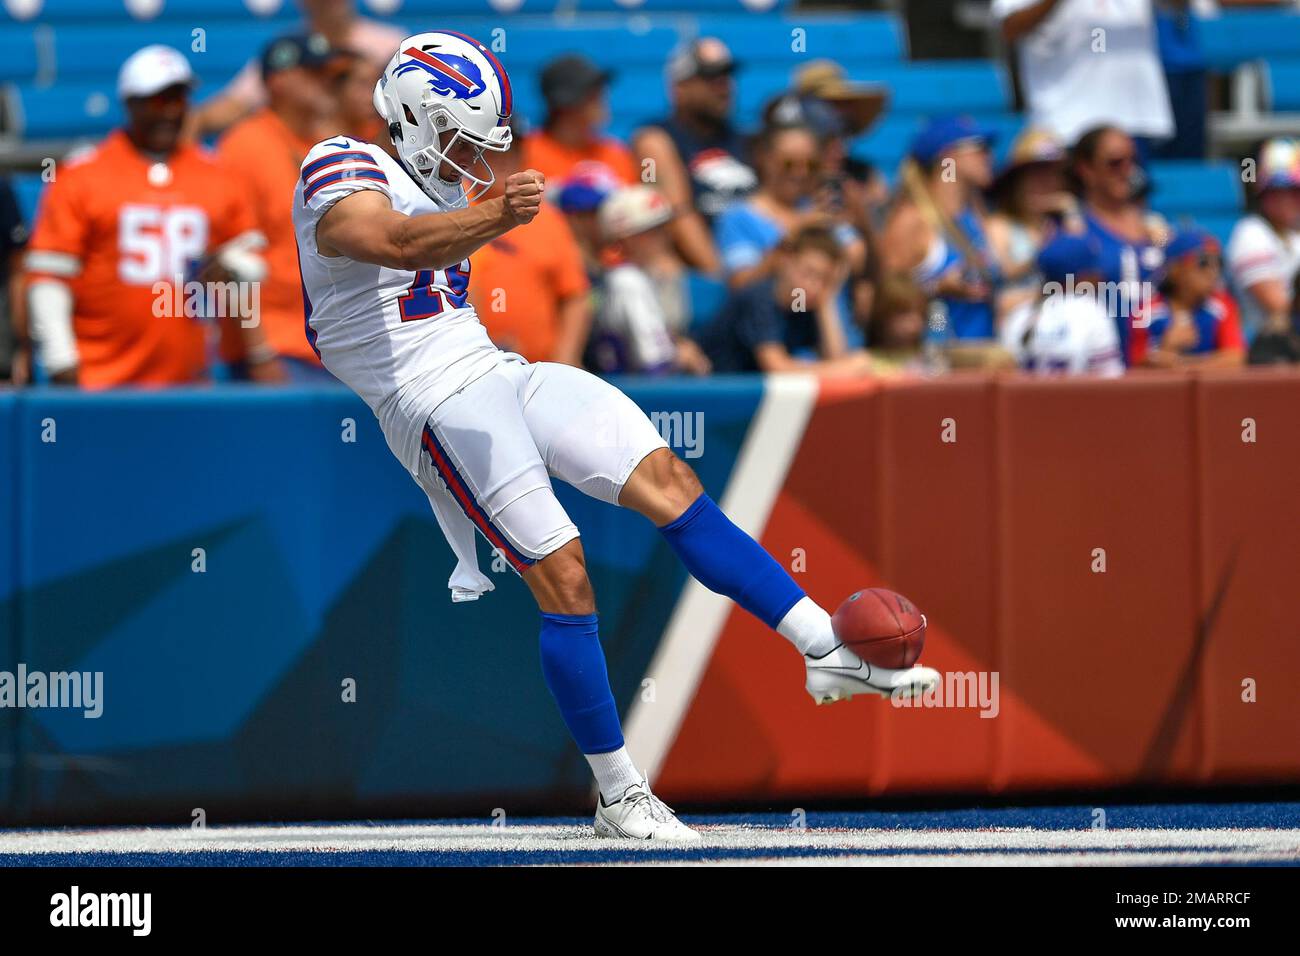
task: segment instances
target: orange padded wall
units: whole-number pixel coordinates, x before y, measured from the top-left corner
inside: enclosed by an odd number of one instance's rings
[[[730,614],[660,775],[659,788],[671,798],[716,800],[923,793],[988,793],[1133,786],[1300,782],[1300,407],[1300,374],[1254,370],[1234,373],[1150,373],[1107,382],[971,376],[930,383],[825,385],[761,540],[784,564],[801,548],[808,569],[797,577],[830,610],[857,587],[885,586],[907,594],[928,614],[925,662],[943,672],[998,674],[997,716],[983,718],[978,707],[897,708],[876,697],[817,709],[802,691],[802,666],[786,645],[737,609]],[[1245,419],[1254,423],[1256,441],[1242,441]]]

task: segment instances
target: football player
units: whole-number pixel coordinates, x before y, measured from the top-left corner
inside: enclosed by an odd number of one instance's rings
[[[493,345],[468,302],[469,255],[486,242],[529,223],[538,213],[547,184],[534,169],[508,176],[502,195],[472,204],[495,180],[488,156],[510,149],[511,86],[505,69],[485,46],[459,33],[430,31],[404,40],[377,84],[374,99],[397,154],[340,135],[320,143],[307,155],[293,199],[310,337],[327,368],[371,405],[393,451],[428,495],[440,524],[459,560],[450,582],[453,600],[474,599],[493,586],[475,565],[475,528],[524,579],[541,611],[540,645],[543,674],[568,727],[595,774],[599,789],[594,831],[601,836],[687,841],[700,838],[654,796],[626,750],[599,640],[596,607],[577,530],[554,495],[550,479],[556,476],[595,498],[635,510],[652,521],[692,574],[705,586],[731,598],[784,636],[806,657],[808,691],[820,702],[866,693],[918,693],[939,679],[927,667],[888,672],[865,664],[836,641],[829,617],[758,544],[725,516],[636,405],[614,386],[578,368],[548,362],[530,363]]]

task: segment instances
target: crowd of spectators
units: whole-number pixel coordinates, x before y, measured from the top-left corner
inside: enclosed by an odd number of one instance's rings
[[[1300,144],[1283,138],[1263,143],[1248,165],[1249,208],[1225,248],[1195,223],[1167,223],[1149,209],[1149,158],[1205,154],[1204,104],[1193,96],[1205,80],[1183,1],[1115,0],[1108,19],[1110,54],[1091,55],[1096,6],[1087,0],[993,0],[992,10],[1018,63],[1030,124],[995,165],[995,133],[966,117],[940,115],[922,124],[899,170],[877,170],[846,146],[887,112],[887,90],[850,80],[832,60],[812,60],[793,70],[790,89],[766,105],[759,130],[741,130],[735,118],[736,87],[745,77],[722,38],[702,37],[675,50],[664,67],[671,111],[644,123],[626,144],[608,135],[610,73],[576,53],[558,57],[535,76],[547,111],[535,130],[515,119],[515,147],[493,160],[499,185],[518,168],[542,171],[551,201],[535,221],[484,246],[471,259],[470,299],[495,342],[532,360],[583,365],[601,373],[708,374],[803,370],[826,375],[931,376],[970,367],[1118,375],[1135,366],[1300,361],[1294,282],[1300,267]],[[306,339],[289,199],[310,145],[336,133],[388,145],[370,101],[375,78],[401,37],[392,27],[359,17],[348,3],[304,3],[304,32],[275,40],[226,88],[196,106],[190,64],[174,49],[146,47],[123,66],[119,82],[128,123],[95,148],[64,160],[45,192],[29,238],[8,186],[0,186],[0,265],[13,348],[0,373],[21,385],[35,376],[90,388],[179,384],[225,378],[268,383],[329,380]],[[162,309],[191,281],[257,285],[255,315],[237,310],[204,324],[204,308]],[[692,294],[702,288],[717,290],[713,308]]]

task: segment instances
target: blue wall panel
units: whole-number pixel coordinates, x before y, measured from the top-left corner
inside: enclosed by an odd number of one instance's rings
[[[0,672],[13,672],[17,662],[17,640],[19,605],[17,598],[17,559],[19,508],[16,486],[18,447],[13,434],[18,404],[12,395],[0,394]],[[18,714],[16,710],[0,707],[0,818],[16,800],[18,751]]]
[[[103,713],[94,719],[73,708],[0,712],[0,822],[185,821],[201,807],[210,821],[451,811],[487,816],[496,805],[515,811],[584,801],[590,778],[549,697],[538,665],[536,612],[526,588],[509,569],[493,574],[498,588],[476,603],[452,605],[445,583],[454,563],[422,493],[393,458],[369,410],[344,390],[228,389],[98,395],[39,389],[0,400],[0,448],[5,452],[0,514],[10,521],[0,562],[0,669],[103,673]],[[560,486],[561,497],[581,531],[598,599],[615,695],[624,709],[631,703],[686,575],[646,520]],[[722,379],[707,385],[627,381],[626,388],[648,413],[702,427],[702,446],[681,447],[711,493],[720,497],[762,391],[757,380]],[[341,699],[347,680],[356,682],[356,702]],[[355,442],[342,439],[348,420],[355,422]],[[194,571],[195,549],[203,549],[204,571]],[[490,568],[493,558],[480,541],[481,565]]]

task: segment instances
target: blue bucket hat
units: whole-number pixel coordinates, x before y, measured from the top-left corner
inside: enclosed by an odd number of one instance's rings
[[[1040,251],[1037,258],[1037,267],[1046,282],[1064,282],[1069,277],[1098,272],[1101,268],[1101,259],[1099,247],[1090,237],[1059,232]]]

